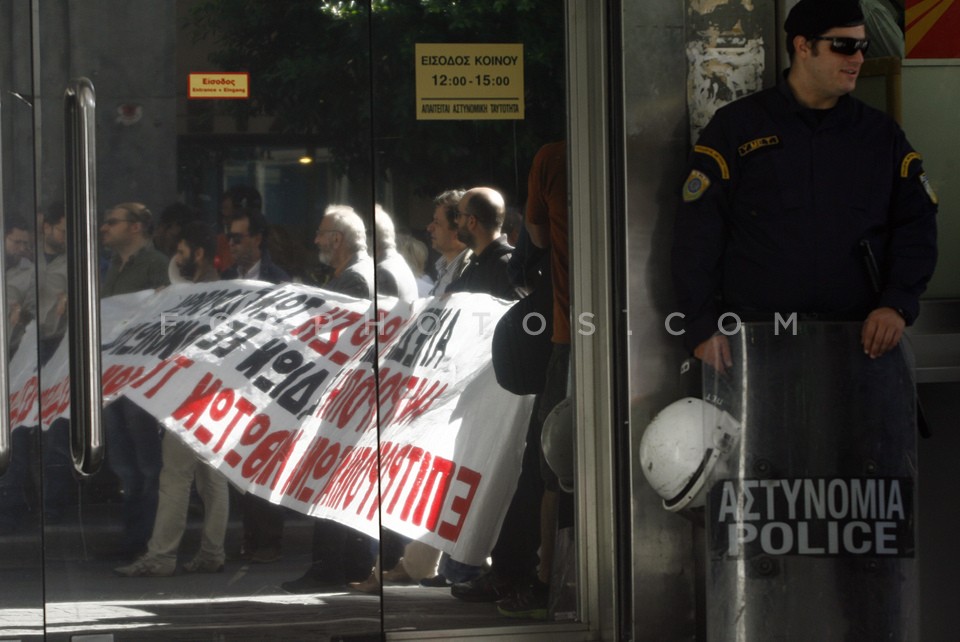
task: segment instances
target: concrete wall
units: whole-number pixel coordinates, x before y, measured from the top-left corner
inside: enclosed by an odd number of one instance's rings
[[[923,155],[925,170],[939,198],[939,258],[937,268],[925,298],[960,298],[960,181],[956,180],[960,170],[960,147],[957,143],[960,126],[960,66],[959,61],[931,61],[924,63],[907,61],[903,71],[903,126],[912,145]]]
[[[623,3],[623,74],[628,278],[629,382],[633,472],[633,519],[634,633],[637,640],[677,640],[697,638],[696,530],[691,522],[660,507],[660,499],[645,480],[635,458],[644,427],[661,408],[683,395],[678,372],[684,357],[682,347],[664,332],[662,320],[674,307],[669,276],[669,254],[673,214],[678,203],[689,144],[689,121],[687,117],[687,73],[685,17],[686,3],[660,0]]]
[[[928,299],[960,298],[960,184],[954,178],[960,170],[960,148],[956,143],[957,133],[960,129],[960,112],[955,108],[960,100],[960,63],[951,60],[933,61],[918,61],[906,60],[902,69],[901,90],[903,117],[902,125],[912,146],[923,155],[925,171],[940,201],[939,216],[939,256],[937,269],[924,297]],[[855,96],[880,109],[885,109],[884,79],[880,77],[866,77],[859,80]]]
[[[680,204],[680,192],[694,135],[719,104],[769,85],[775,78],[772,47],[776,40],[772,26],[773,8],[767,4],[690,0],[680,3],[669,0],[622,3],[623,76],[626,194],[630,405],[632,456],[635,463],[638,443],[647,424],[660,409],[701,386],[697,374],[682,377],[679,370],[686,357],[680,342],[665,331],[663,319],[675,309],[669,263],[674,216]],[[703,638],[705,621],[702,570],[703,530],[687,517],[665,511],[637,465],[633,472],[634,631],[637,640],[678,640]]]
[[[97,96],[96,137],[98,212],[122,201],[142,201],[156,214],[176,198],[176,162],[175,19],[173,2],[132,3],[121,0],[77,0],[69,3],[39,3],[39,46],[41,53],[40,91],[38,96],[41,155],[39,185],[41,203],[63,196],[63,133],[62,96],[69,80],[82,76],[93,81]]]

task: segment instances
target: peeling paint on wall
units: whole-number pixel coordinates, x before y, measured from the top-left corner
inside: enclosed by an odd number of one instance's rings
[[[690,119],[691,141],[696,141],[700,132],[719,107],[762,88],[765,63],[764,39],[754,4],[751,0],[688,0],[689,29],[686,50],[688,63],[687,88],[688,111]]]
[[[703,42],[690,42],[687,46],[687,57],[689,62],[688,79],[688,103],[692,142],[697,139],[701,130],[709,121],[719,107],[761,89],[764,66],[763,38],[746,41],[741,48],[712,48]]]

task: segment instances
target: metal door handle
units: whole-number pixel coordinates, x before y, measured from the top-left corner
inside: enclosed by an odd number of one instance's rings
[[[68,336],[69,347],[71,452],[75,469],[82,475],[92,475],[98,470],[103,460],[104,448],[101,414],[102,403],[99,312],[97,236],[95,126],[95,91],[90,79],[80,78],[71,82],[64,95],[65,139],[65,200],[67,219],[67,260],[70,267],[68,289]]]
[[[6,472],[11,456],[11,434],[9,396],[9,369],[7,309],[6,282],[0,288],[0,333],[0,476]],[[2,102],[0,102],[0,224],[5,225],[5,218],[2,194],[3,161],[2,154]],[[0,265],[6,266],[6,260],[5,243],[0,243]]]

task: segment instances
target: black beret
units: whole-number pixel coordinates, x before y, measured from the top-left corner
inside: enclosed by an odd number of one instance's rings
[[[864,24],[864,16],[858,0],[801,0],[790,11],[784,25],[788,39],[792,40],[797,35],[812,37],[820,36],[831,28],[856,26]]]

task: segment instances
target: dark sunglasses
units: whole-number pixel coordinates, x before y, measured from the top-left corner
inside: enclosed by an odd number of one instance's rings
[[[866,54],[870,43],[869,39],[858,39],[850,37],[841,37],[836,36],[832,37],[815,37],[810,39],[810,41],[826,41],[830,43],[830,47],[833,52],[841,55],[850,56],[854,55],[859,51]]]
[[[244,238],[248,237],[250,235],[246,233],[229,233],[225,235],[228,243],[234,244],[238,244],[242,242]]]

